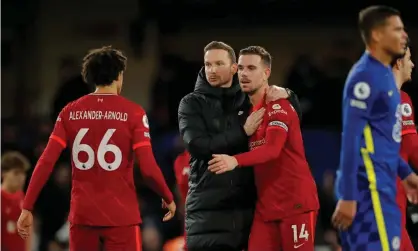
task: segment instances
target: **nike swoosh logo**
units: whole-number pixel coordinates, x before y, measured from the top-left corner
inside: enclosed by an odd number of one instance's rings
[[[294,245],[295,250],[296,249],[304,245],[306,243],[303,243],[299,245]]]

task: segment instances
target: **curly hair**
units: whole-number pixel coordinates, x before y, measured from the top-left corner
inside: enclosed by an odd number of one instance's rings
[[[101,48],[91,50],[83,59],[82,70],[81,74],[85,82],[89,84],[93,84],[97,86],[106,86],[111,85],[113,81],[117,80],[119,76],[122,72],[126,70],[127,62],[127,57],[123,55],[121,51],[114,49],[110,46],[106,46]]]

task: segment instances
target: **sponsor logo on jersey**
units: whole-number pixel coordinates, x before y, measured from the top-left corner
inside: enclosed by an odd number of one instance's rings
[[[288,130],[288,128],[286,124],[280,121],[272,121],[270,122],[269,122],[268,126],[277,126],[282,128],[286,130],[287,132]]]

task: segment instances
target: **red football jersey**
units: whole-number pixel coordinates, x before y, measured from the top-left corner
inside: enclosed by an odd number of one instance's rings
[[[417,133],[414,121],[414,111],[411,99],[407,93],[401,90],[401,102],[402,124],[402,138],[409,134],[415,134]],[[398,177],[397,184],[398,186],[397,201],[402,213],[405,214],[406,212],[407,201],[406,197],[406,193],[400,179]],[[409,157],[410,151],[409,147],[404,140],[402,140],[400,154],[403,159],[407,162],[409,161]],[[406,225],[406,219],[403,215],[402,220]]]
[[[16,224],[21,212],[22,204],[24,196],[23,192],[19,192],[11,194],[1,189],[1,250],[14,251],[22,251],[26,250],[26,242],[18,235],[17,228]]]
[[[91,94],[83,97],[65,107],[60,113],[51,137],[62,143],[65,148],[67,144],[71,151],[72,167],[72,185],[69,221],[74,224],[101,226],[118,226],[138,224],[141,220],[133,176],[133,166],[134,156],[133,149],[142,145],[150,145],[150,139],[147,116],[140,106],[118,95],[106,94]]]
[[[300,214],[306,212],[319,209],[319,205],[316,185],[305,157],[303,142],[298,115],[288,100],[281,99],[267,104],[263,101],[252,110],[257,110],[263,106],[266,110],[262,124],[256,132],[251,136],[249,145],[252,152],[241,154],[236,156],[239,164],[246,162],[245,165],[250,165],[251,161],[244,161],[246,155],[253,153],[253,158],[257,160],[251,163],[259,163],[254,166],[255,180],[258,196],[256,209],[264,221],[279,220],[294,215]],[[270,160],[266,162],[260,163],[265,155],[271,155]],[[276,136],[279,135],[280,139],[276,140],[272,138],[268,138],[269,133]],[[279,146],[271,145],[273,141],[281,141]]]
[[[91,94],[83,97],[65,107],[60,114],[51,136],[61,140],[64,146],[68,143],[68,146],[71,150],[72,168],[72,185],[69,221],[74,224],[78,224],[98,226],[118,226],[138,224],[141,220],[133,176],[134,149],[139,146],[150,144],[149,126],[147,117],[143,109],[138,105],[118,95],[100,94]]]
[[[174,170],[177,182],[181,195],[183,199],[183,204],[185,201],[187,196],[188,188],[188,180],[190,169],[189,160],[190,162],[190,154],[186,151],[185,151],[179,155],[176,159],[174,165]]]

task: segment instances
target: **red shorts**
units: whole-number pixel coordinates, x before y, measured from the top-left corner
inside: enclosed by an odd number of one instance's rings
[[[139,226],[107,227],[99,227],[71,224],[70,229],[70,251],[98,251],[102,250],[111,251],[141,251],[142,249],[141,234]]]
[[[255,213],[249,240],[249,251],[278,251],[276,250],[289,251],[293,250],[300,251],[314,251],[314,238],[316,222],[317,212],[313,211],[308,213],[292,216],[281,220],[265,222],[261,218],[261,216]]]

